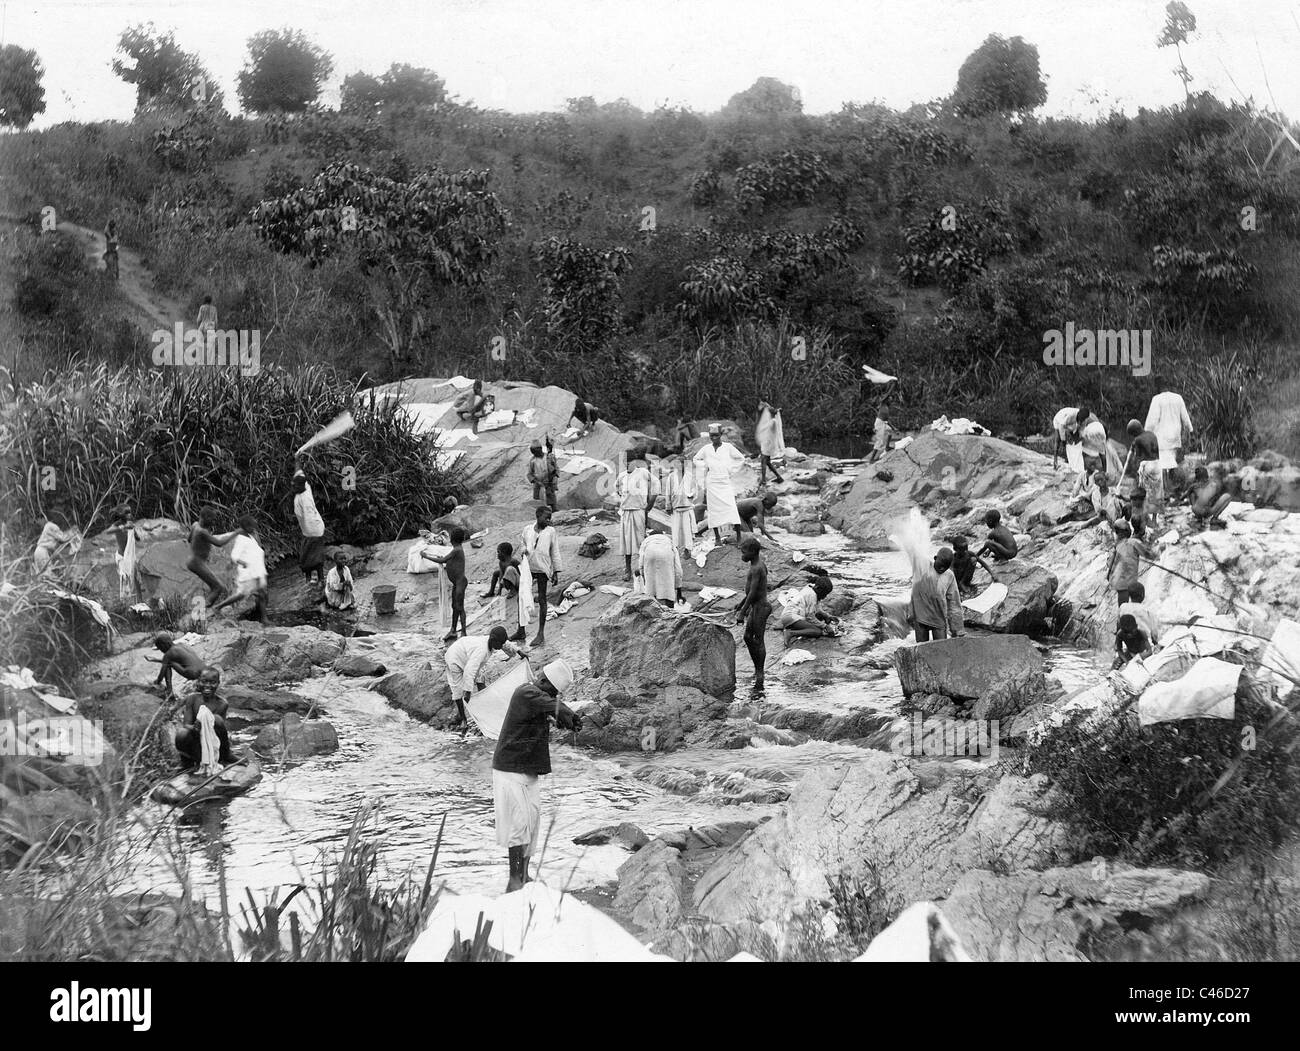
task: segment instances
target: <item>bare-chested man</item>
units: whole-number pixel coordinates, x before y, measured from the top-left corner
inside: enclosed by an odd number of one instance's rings
[[[165,632],[160,632],[154,636],[154,645],[163,655],[159,662],[162,666],[154,684],[165,686],[165,697],[169,698],[174,696],[172,681],[173,670],[187,680],[194,681],[198,679],[205,665],[203,659],[190,647],[173,641],[171,635]],[[152,662],[154,658],[145,658]]]
[[[737,623],[745,623],[744,641],[754,666],[755,676],[752,693],[763,693],[766,653],[764,633],[772,608],[768,600],[768,579],[767,568],[761,554],[761,544],[751,535],[741,540],[740,551],[742,560],[751,565],[747,575],[745,598],[737,612]]]
[[[198,724],[199,707],[206,707],[213,713],[215,730],[219,743],[219,761],[221,765],[229,765],[235,761],[230,745],[225,719],[229,704],[218,691],[220,684],[220,670],[210,666],[204,668],[198,679],[198,692],[189,695],[185,702],[182,727],[175,732],[175,745],[186,767],[199,765],[202,761],[201,733]]]
[[[198,519],[191,527],[190,536],[191,556],[185,567],[210,587],[205,600],[210,608],[225,595],[228,589],[214,575],[208,564],[212,546],[226,546],[238,533],[238,529],[216,536],[212,531],[216,523],[216,508],[206,504],[200,511]]]

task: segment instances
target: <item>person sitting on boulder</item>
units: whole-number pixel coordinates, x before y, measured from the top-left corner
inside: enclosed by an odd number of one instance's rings
[[[334,553],[334,564],[327,575],[325,582],[325,600],[331,608],[342,610],[353,608],[355,604],[353,589],[354,583],[346,555],[341,550]]]
[[[1212,475],[1204,466],[1199,466],[1195,469],[1193,483],[1194,493],[1192,503],[1192,514],[1199,524],[1222,525],[1220,514],[1233,499],[1233,493],[1229,488],[1220,468],[1216,466]]]
[[[1017,556],[1018,546],[1014,536],[1001,522],[1000,512],[994,509],[987,512],[984,521],[990,531],[984,543],[976,555],[990,554],[998,561],[1007,561]]]
[[[919,643],[964,635],[964,616],[956,580],[951,571],[953,552],[948,548],[942,547],[930,562],[920,559],[914,570],[911,604],[912,619],[915,626],[915,639]]]
[[[502,651],[521,658],[526,658],[526,652],[508,640],[506,628],[499,625],[493,627],[487,636],[463,636],[449,646],[445,655],[447,681],[458,712],[457,719],[453,726],[466,727],[465,703],[472,693],[484,689],[483,664],[492,652]]]
[[[487,399],[483,393],[483,383],[481,379],[475,379],[472,386],[458,397],[454,404],[454,408],[458,417],[463,420],[468,419],[471,425],[471,432],[477,435],[479,421],[488,414]]]
[[[742,524],[735,527],[737,541],[739,541],[742,530],[750,533],[759,532],[772,543],[780,546],[765,528],[765,512],[770,511],[776,506],[778,499],[775,494],[768,493],[760,498],[748,498],[736,501],[736,505]]]
[[[160,672],[152,685],[165,687],[164,699],[174,698],[172,678],[173,670],[190,682],[197,681],[206,664],[191,647],[173,641],[172,636],[166,632],[159,632],[154,637],[153,641],[156,648],[162,653],[162,657],[156,661],[161,664]],[[155,662],[154,658],[146,657],[151,662]]]
[[[218,762],[224,766],[236,761],[231,749],[225,718],[228,710],[228,703],[218,691],[220,686],[220,669],[207,665],[198,676],[198,690],[186,699],[183,725],[176,731],[174,741],[185,768],[199,766],[203,761],[203,723],[210,721],[207,716],[201,716],[200,709],[205,708],[211,713],[211,728],[215,733],[219,746]]]
[[[1092,483],[1087,494],[1094,515],[1083,524],[1085,529],[1099,524],[1104,520],[1112,524],[1122,516],[1122,509],[1118,499],[1111,490],[1108,477],[1104,471],[1095,471],[1092,477]]]
[[[1146,632],[1137,622],[1136,618],[1131,614],[1123,614],[1119,617],[1115,645],[1116,655],[1112,668],[1120,668],[1135,657],[1144,657],[1153,652],[1152,644]]]
[[[988,564],[981,558],[970,551],[968,539],[963,535],[959,535],[952,538],[953,560],[951,568],[960,590],[972,588],[973,584],[973,575],[977,565],[982,567],[992,579],[993,574]]]
[[[783,639],[787,649],[792,638],[809,638],[832,637],[838,634],[833,625],[837,622],[837,618],[820,610],[817,605],[831,593],[833,584],[829,577],[819,575],[798,591],[790,603],[783,602],[777,625],[784,630]]]
[[[1132,584],[1129,590],[1129,601],[1120,605],[1119,610],[1120,617],[1129,613],[1136,619],[1139,625],[1146,633],[1153,646],[1158,646],[1160,633],[1159,621],[1155,612],[1150,606],[1143,605],[1145,597],[1145,589],[1143,584],[1139,581]]]

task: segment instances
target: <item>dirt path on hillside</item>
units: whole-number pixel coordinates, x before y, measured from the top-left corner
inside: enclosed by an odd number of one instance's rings
[[[159,328],[170,328],[178,321],[186,320],[185,305],[180,301],[163,293],[156,288],[153,274],[144,264],[139,255],[119,242],[118,253],[119,271],[117,283],[121,295],[132,306],[136,321],[146,332]],[[105,245],[103,234],[68,221],[58,222],[57,229],[75,238],[83,248],[92,269],[101,272],[105,269],[103,257]]]

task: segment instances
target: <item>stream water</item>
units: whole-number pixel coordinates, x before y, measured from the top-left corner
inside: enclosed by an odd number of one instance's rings
[[[180,827],[194,887],[214,889],[220,855],[229,887],[242,898],[245,886],[257,892],[313,879],[322,849],[342,846],[358,809],[368,802],[378,804],[368,832],[379,839],[384,876],[392,879],[410,870],[423,877],[445,816],[436,876],[457,892],[499,893],[506,880],[505,852],[495,843],[490,778],[492,745],[481,738],[464,739],[414,720],[353,680],[328,674],[294,685],[295,692],[318,700],[339,734],[338,751],[291,765],[265,764],[263,781],[246,796],[211,809]],[[552,748],[553,775],[543,780],[544,822],[552,822],[541,859],[543,878],[578,889],[609,883],[628,854],[620,845],[581,847],[571,842],[578,834],[602,826],[630,820],[652,835],[664,830],[772,814],[780,804],[729,803],[728,790],[739,773],[752,782],[792,786],[803,774],[823,764],[860,761],[867,751],[844,743],[813,740],[794,746],[762,745],[736,750],[685,749],[657,756],[595,754],[572,746],[556,735]],[[819,538],[792,537],[788,540],[827,568],[835,579],[885,597],[906,594],[911,575],[901,553],[860,553],[841,534],[829,533]],[[800,691],[783,684],[779,642],[769,658],[768,704],[843,711],[867,706],[898,722],[899,683],[891,670],[868,682],[834,683]],[[1093,654],[1056,646],[1048,659],[1051,671],[1067,690],[1096,675]],[[633,772],[645,765],[689,770],[702,788],[692,796],[672,794],[635,777]],[[137,882],[164,891],[175,883],[162,859],[143,863]]]

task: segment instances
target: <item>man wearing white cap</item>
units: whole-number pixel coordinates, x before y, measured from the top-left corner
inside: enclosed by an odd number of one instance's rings
[[[558,693],[573,684],[573,672],[564,660],[556,660],[544,666],[535,682],[522,684],[513,692],[494,753],[492,774],[497,842],[507,848],[510,870],[507,893],[519,890],[528,880],[529,858],[536,848],[541,820],[540,776],[551,773],[549,748],[550,718],[563,729],[581,730],[581,718],[558,700]]]
[[[743,455],[731,444],[722,440],[721,426],[715,423],[709,426],[710,444],[703,446],[693,459],[698,469],[705,472],[705,485],[707,516],[707,526],[714,531],[715,543],[722,544],[721,528],[740,528],[741,519],[737,508],[731,474],[744,460]]]

